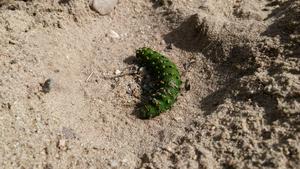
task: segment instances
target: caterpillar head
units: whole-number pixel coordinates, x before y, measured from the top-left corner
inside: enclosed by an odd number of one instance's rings
[[[150,48],[144,47],[142,48],[140,48],[136,50],[136,57],[140,60],[149,60],[151,57],[153,53],[153,52]]]

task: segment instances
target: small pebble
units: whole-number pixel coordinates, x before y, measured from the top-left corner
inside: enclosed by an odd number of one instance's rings
[[[127,87],[126,93],[130,95],[131,97],[133,92],[131,84],[128,84],[128,89]]]
[[[191,87],[189,80],[187,79],[185,82],[185,86],[184,86],[186,91],[188,91],[192,88]]]
[[[177,122],[182,122],[183,120],[183,118],[181,117],[174,117],[174,120]]]
[[[118,0],[92,0],[90,3],[90,7],[101,15],[106,15],[110,13],[114,8],[118,2]]]
[[[117,69],[115,72],[115,75],[120,75],[122,72],[121,71]]]
[[[110,165],[113,169],[114,168],[118,167],[118,161],[114,160],[113,160],[110,161]]]
[[[52,85],[52,79],[48,78],[50,79],[47,79],[42,85],[41,83],[42,88],[42,92],[45,93],[49,93],[51,89]]]
[[[65,139],[61,139],[59,140],[57,145],[59,149],[64,150],[68,149],[67,148],[66,140]]]
[[[140,99],[138,98],[142,97],[140,95],[140,91],[136,89],[133,89],[132,95],[136,98]]]
[[[146,68],[144,67],[140,67],[138,70],[138,72],[143,73],[147,72],[146,71]]]
[[[115,84],[111,84],[111,88],[113,89],[117,86]]]
[[[109,32],[108,36],[114,39],[120,39],[120,35],[114,31],[112,30],[110,30],[110,34]]]

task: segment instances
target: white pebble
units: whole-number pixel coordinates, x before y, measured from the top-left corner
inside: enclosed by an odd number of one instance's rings
[[[114,31],[112,30],[111,29],[109,35],[111,38],[118,39],[120,38],[120,35]]]
[[[138,71],[142,73],[145,73],[146,71],[145,67],[140,67]]]
[[[115,72],[115,75],[120,75],[121,73],[121,71],[117,69]]]
[[[113,160],[110,161],[110,165],[113,169],[114,168],[118,167],[118,161],[114,160]]]
[[[61,139],[60,141],[59,139],[58,146],[61,150],[66,150],[67,149],[66,140],[65,139]]]
[[[96,11],[100,14],[102,15],[106,15],[112,11],[118,2],[118,0],[91,0],[90,3],[91,8]]]

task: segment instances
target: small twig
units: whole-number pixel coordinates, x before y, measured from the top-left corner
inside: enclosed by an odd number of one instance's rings
[[[128,75],[134,75],[139,73],[137,72],[128,72],[130,73],[125,73],[118,75],[107,77],[104,76],[103,78],[106,79],[113,79],[121,77]]]
[[[125,68],[120,72],[124,72],[124,70],[128,70],[126,72],[128,73],[123,73],[112,76],[102,76],[102,78],[107,79],[113,79],[121,77],[128,75],[133,75],[138,74],[140,73],[136,70],[132,68],[135,68],[135,66],[130,66]]]
[[[94,73],[95,72],[91,72],[90,74],[85,81],[88,82],[91,77]]]
[[[208,45],[203,48],[201,52],[202,52],[202,53],[212,45],[212,40]]]

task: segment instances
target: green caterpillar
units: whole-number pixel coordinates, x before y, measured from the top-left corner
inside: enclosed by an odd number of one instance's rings
[[[150,73],[154,79],[155,83],[155,89],[150,93],[150,97],[143,106],[139,109],[139,116],[143,119],[147,119],[152,118],[167,110],[171,108],[171,106],[175,103],[176,99],[179,94],[180,90],[180,86],[182,82],[180,78],[180,74],[175,64],[173,63],[167,58],[161,54],[149,48],[144,47],[137,50],[136,52],[136,56],[141,63],[141,65],[146,67],[146,68]]]

